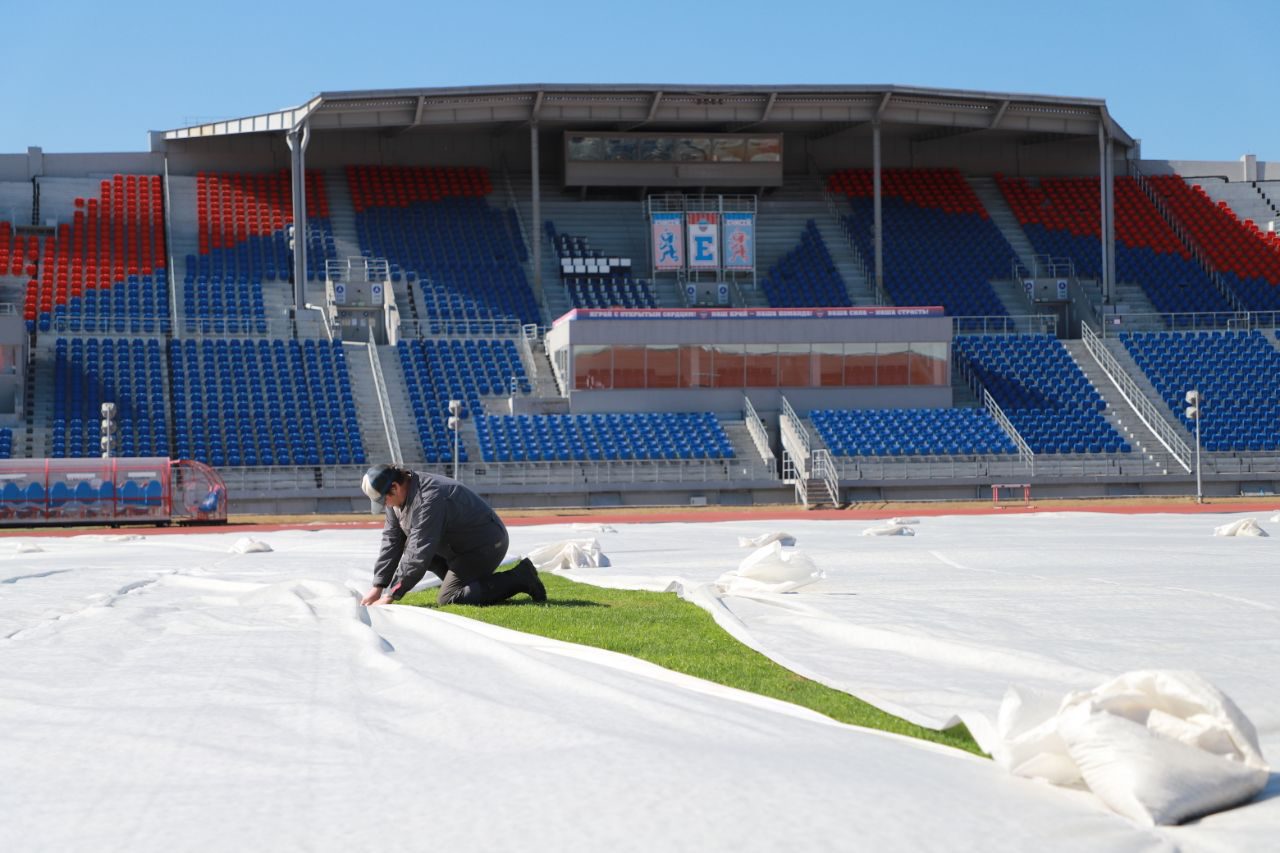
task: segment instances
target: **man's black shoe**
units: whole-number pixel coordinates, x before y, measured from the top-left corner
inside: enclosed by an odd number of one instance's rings
[[[522,558],[512,571],[520,577],[525,584],[525,590],[535,602],[545,602],[548,597],[544,586],[538,576],[537,570],[528,558]]]

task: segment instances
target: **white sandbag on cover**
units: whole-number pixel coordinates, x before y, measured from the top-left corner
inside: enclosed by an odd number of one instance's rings
[[[779,541],[774,541],[752,553],[744,559],[736,570],[721,575],[715,582],[722,592],[730,594],[759,593],[780,593],[789,592],[824,578],[826,574],[816,568],[810,557],[801,551],[784,549]]]
[[[884,524],[864,529],[861,534],[863,536],[915,536],[914,529],[904,524],[897,523],[892,521]]]
[[[1216,527],[1213,535],[1222,537],[1241,536],[1265,537],[1269,535],[1259,526],[1256,518],[1250,517]]]
[[[561,540],[536,547],[525,555],[539,571],[551,571],[590,567],[608,567],[611,563],[603,553],[597,540],[591,538]]]
[[[44,548],[37,544],[23,541],[24,542],[18,542],[15,549],[17,553],[21,554],[30,553],[37,553],[44,552]]]
[[[889,524],[906,525],[916,525],[920,523],[919,518],[897,517],[890,520]]]
[[[573,523],[570,528],[575,531],[583,531],[603,533],[616,533],[617,529],[607,524],[599,523]]]
[[[1142,825],[1170,825],[1245,803],[1265,787],[1269,773],[1252,723],[1229,698],[1193,672],[1150,670],[1127,673],[1090,691],[1069,694],[1056,706],[1042,694],[1010,688],[993,728],[984,719],[966,720],[979,745],[1014,774],[1062,785],[1084,785],[1116,812]]]
[[[231,553],[236,553],[240,554],[272,552],[273,548],[265,542],[248,537],[242,537],[235,542],[228,551]]]
[[[790,547],[796,544],[796,538],[787,532],[779,531],[760,535],[755,537],[738,537],[738,548],[760,548],[776,541],[782,545]]]

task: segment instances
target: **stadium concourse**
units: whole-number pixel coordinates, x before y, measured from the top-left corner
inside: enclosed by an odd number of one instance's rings
[[[1268,849],[1280,828],[1278,775],[1252,802],[1175,827],[1146,827],[1111,812],[1090,792],[1017,778],[992,761],[918,741],[836,723],[816,713],[681,675],[620,655],[509,631],[431,609],[358,606],[379,541],[376,528],[361,524],[204,532],[21,535],[1,538],[0,721],[7,747],[0,754],[0,841],[6,849],[392,849],[419,849],[425,840],[449,849],[893,849],[1250,851]],[[996,715],[1007,687],[1036,688],[1058,697],[1133,669],[1193,670],[1230,696],[1253,722],[1266,755],[1280,751],[1280,694],[1266,667],[1278,655],[1273,538],[1216,538],[1214,528],[1245,513],[988,513],[920,516],[913,536],[866,537],[876,519],[750,516],[736,521],[547,522],[512,525],[512,554],[572,538],[593,537],[611,565],[560,572],[583,583],[682,591],[742,640],[793,669],[929,726]],[[738,540],[784,530],[824,577],[791,593],[733,592],[715,583],[747,554]]]

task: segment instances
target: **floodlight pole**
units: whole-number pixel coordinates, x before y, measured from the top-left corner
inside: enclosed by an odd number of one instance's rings
[[[448,405],[449,417],[447,423],[448,428],[453,431],[453,478],[458,481],[459,475],[460,434],[462,401],[457,399],[450,399]]]
[[[1186,392],[1184,399],[1187,405],[1185,415],[1195,421],[1196,449],[1195,465],[1196,469],[1196,502],[1199,504],[1203,503],[1203,497],[1201,467],[1201,425],[1203,401],[1200,392],[1195,389]]]

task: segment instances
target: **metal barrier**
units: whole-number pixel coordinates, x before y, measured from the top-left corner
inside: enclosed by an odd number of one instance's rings
[[[1015,444],[1020,459],[1033,474],[1035,470],[1036,456],[1023,438],[985,387],[982,391],[982,399],[983,405],[996,421],[1001,428]]]
[[[770,465],[776,465],[776,458],[771,448],[767,431],[755,408],[748,397],[744,395],[744,419],[748,432],[763,460]]]
[[[1122,396],[1145,425],[1185,471],[1191,472],[1191,450],[1185,441],[1166,420],[1132,378],[1121,366],[1102,340],[1087,323],[1081,323],[1082,341],[1087,349]]]

